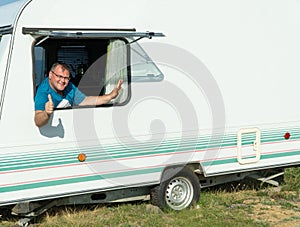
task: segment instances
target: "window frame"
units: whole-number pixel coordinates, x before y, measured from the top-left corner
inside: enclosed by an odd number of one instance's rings
[[[38,46],[43,43],[49,39],[70,40],[91,39],[95,40],[100,39],[104,39],[108,40],[115,39],[119,39],[124,41],[126,46],[127,52],[127,80],[128,84],[127,89],[128,89],[127,96],[126,100],[121,103],[111,103],[98,106],[74,106],[62,109],[90,108],[104,107],[117,106],[121,106],[125,105],[130,101],[131,97],[132,70],[131,67],[131,44],[134,43],[143,38],[161,37],[165,37],[164,33],[158,32],[138,32],[134,29],[101,29],[79,28],[38,28],[22,27],[22,33],[26,35],[30,35],[35,38],[35,42],[32,47]],[[155,77],[147,75],[139,77],[139,80],[133,82],[153,82],[162,81],[164,78],[163,74],[159,74],[159,76]],[[47,59],[47,53],[45,57],[46,65],[46,71],[50,66],[46,64],[49,63]],[[35,61],[34,49],[33,51],[33,59],[34,65]],[[155,67],[161,72],[157,65],[153,62]],[[34,83],[36,82],[36,78],[33,79]],[[58,110],[63,110],[60,108],[55,108]],[[35,65],[33,68],[35,72]],[[36,88],[34,93],[36,94]],[[92,65],[91,63],[88,68]],[[149,57],[150,61],[152,59]]]
[[[130,44],[128,40],[126,38],[122,37],[114,37],[112,38],[88,38],[91,40],[108,40],[115,39],[122,40],[124,43],[126,47],[126,51],[127,71],[127,83],[128,81],[127,87],[128,91],[127,98],[121,103],[111,103],[100,105],[95,105],[97,106],[92,105],[80,106],[79,105],[63,108],[55,108],[55,111],[58,110],[74,109],[93,108],[106,107],[119,106],[123,106],[127,104],[130,101],[131,97],[131,65],[130,67],[131,61],[131,53]],[[41,36],[36,38],[32,48],[33,48],[32,54],[33,60],[33,77],[34,89],[34,98],[35,96],[37,91],[36,84],[36,78],[35,73],[36,65],[35,47],[41,47],[40,44],[46,40],[44,36]],[[52,39],[57,39],[61,41],[73,40],[88,39],[85,37],[78,38],[68,37],[47,37],[47,41],[49,39],[54,40]],[[47,63],[45,65],[46,74],[48,73],[47,69],[48,70],[51,65],[47,65]],[[47,61],[47,55],[50,53],[46,53],[45,56],[45,61],[46,63]],[[93,64],[94,63],[90,64],[88,68]],[[106,48],[107,50],[107,45]],[[106,67],[105,70],[106,72]],[[106,75],[105,73],[104,76]]]

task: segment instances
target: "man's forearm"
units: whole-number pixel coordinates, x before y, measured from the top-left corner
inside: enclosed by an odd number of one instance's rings
[[[105,104],[109,102],[113,99],[117,97],[120,89],[123,82],[123,80],[119,80],[117,86],[108,94],[107,94],[100,96],[88,96],[79,104],[80,106],[89,105],[93,106]]]
[[[83,106],[88,105],[93,106],[105,104],[109,102],[112,98],[110,94],[106,94],[108,95],[98,96],[88,96],[78,105]]]
[[[46,124],[47,124],[48,120],[49,122],[50,116],[45,112],[47,111],[36,111],[35,114],[35,118],[34,118],[36,126],[41,127]]]

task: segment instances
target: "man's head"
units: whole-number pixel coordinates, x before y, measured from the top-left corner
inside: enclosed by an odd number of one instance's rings
[[[65,89],[69,82],[70,78],[70,71],[67,65],[66,65],[62,63],[54,63],[51,68],[49,74],[49,83],[52,89],[54,90],[58,93],[60,93]]]

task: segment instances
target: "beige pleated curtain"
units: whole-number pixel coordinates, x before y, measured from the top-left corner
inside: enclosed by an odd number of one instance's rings
[[[106,77],[106,81],[105,94],[107,94],[111,92],[115,87],[120,79],[124,80],[123,81],[122,88],[119,93],[119,96],[115,99],[110,102],[113,103],[120,103],[125,102],[128,96],[128,87],[127,64],[127,49],[126,44],[123,40],[119,40],[117,39],[115,40],[110,40],[109,43],[107,53]]]

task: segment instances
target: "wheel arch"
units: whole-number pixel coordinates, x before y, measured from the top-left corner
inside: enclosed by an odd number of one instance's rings
[[[179,164],[166,166],[161,173],[160,179],[160,183],[167,179],[166,178],[168,177],[166,176],[166,172],[170,172],[171,169],[176,170],[172,172],[174,176],[180,169],[186,168],[185,167],[189,169],[193,172],[194,172],[197,177],[199,178],[199,176],[203,174],[203,171],[201,166],[200,163],[193,162],[195,163]],[[168,175],[169,177],[173,175]]]

